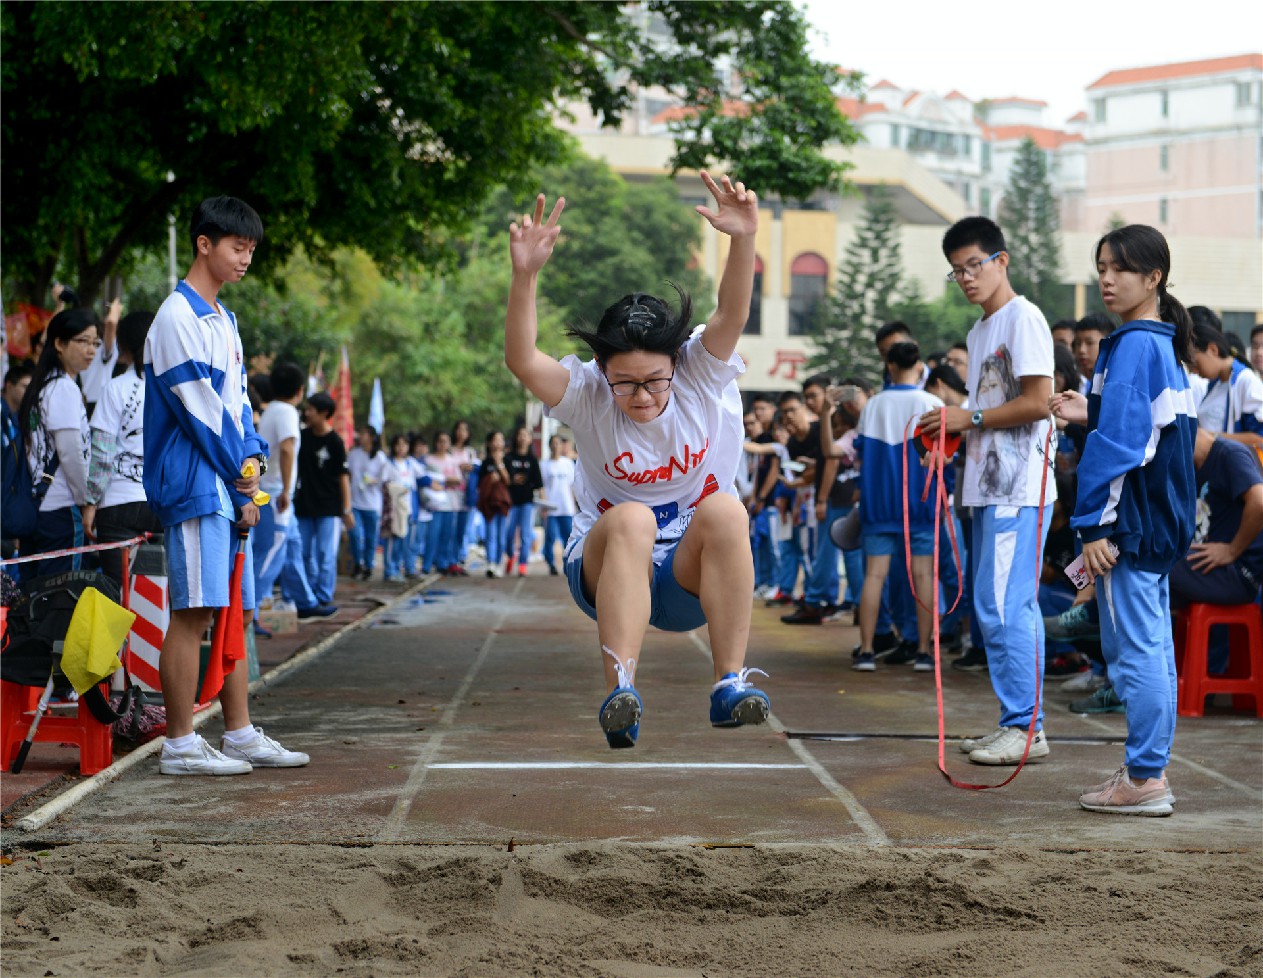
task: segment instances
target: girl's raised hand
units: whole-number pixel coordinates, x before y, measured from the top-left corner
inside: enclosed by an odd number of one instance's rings
[[[557,222],[565,206],[564,196],[558,198],[546,223],[543,219],[546,196],[542,193],[537,196],[534,215],[523,215],[520,226],[516,221],[510,225],[510,257],[514,272],[533,274],[537,272],[546,264],[561,229]]]
[[[713,211],[704,205],[698,205],[695,210],[708,221],[717,231],[733,236],[754,234],[758,225],[758,204],[756,192],[746,189],[743,183],[738,182],[734,185],[726,174],[720,178],[722,184],[717,184],[704,169],[700,174],[702,180],[716,201],[717,210]]]

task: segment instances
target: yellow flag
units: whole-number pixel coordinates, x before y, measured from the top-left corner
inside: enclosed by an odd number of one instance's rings
[[[118,653],[136,618],[135,614],[114,602],[93,587],[86,587],[76,605],[65,639],[61,664],[62,670],[78,693],[83,694],[93,686],[107,678],[121,666]]]

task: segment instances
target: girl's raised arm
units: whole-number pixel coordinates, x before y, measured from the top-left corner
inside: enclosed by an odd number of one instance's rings
[[[543,222],[545,197],[542,193],[537,196],[534,216],[524,215],[520,224],[512,222],[509,233],[512,276],[505,325],[505,362],[510,370],[532,394],[550,407],[555,407],[562,399],[569,383],[569,371],[554,358],[539,350],[536,345],[538,331],[536,306],[538,274],[550,256],[561,229],[557,223],[565,205],[564,197],[558,199],[547,221]]]
[[[695,210],[718,231],[731,237],[728,256],[719,286],[717,308],[708,321],[702,340],[703,345],[714,357],[726,361],[733,353],[747,321],[752,294],[755,263],[755,235],[758,225],[758,196],[739,182],[735,184],[726,176],[721,176],[721,184],[717,184],[705,170],[699,174],[716,202],[716,211],[699,204]]]

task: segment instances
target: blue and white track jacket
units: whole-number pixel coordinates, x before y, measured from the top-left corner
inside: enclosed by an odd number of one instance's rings
[[[1173,353],[1174,326],[1156,321],[1130,321],[1102,340],[1088,399],[1089,431],[1079,465],[1076,508],[1070,524],[1086,542],[1109,537],[1122,553],[1134,556],[1138,569],[1165,574],[1186,552],[1193,537],[1197,491],[1193,455],[1197,425],[1196,407],[1186,374]]]
[[[904,459],[907,458],[909,517],[909,527],[921,528],[933,527],[936,496],[933,488],[924,504],[921,499],[928,476],[911,439],[912,426],[907,423],[928,411],[944,406],[938,398],[910,385],[891,385],[869,399],[861,413],[855,445],[860,459],[860,508],[862,525],[867,532],[903,534]],[[909,441],[904,440],[905,427],[909,434]]]
[[[268,445],[254,432],[242,346],[235,316],[221,305],[214,309],[183,279],[158,310],[146,341],[144,357],[146,388],[144,419],[144,487],[151,508],[165,527],[218,512],[231,518],[234,510],[249,501],[233,488],[247,457],[268,454]]]

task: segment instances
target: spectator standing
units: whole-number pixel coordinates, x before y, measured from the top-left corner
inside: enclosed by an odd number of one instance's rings
[[[4,375],[3,398],[0,402],[3,428],[3,510],[0,514],[0,532],[4,533],[3,543],[0,547],[0,557],[7,558],[15,555],[18,546],[17,535],[11,533],[14,516],[9,509],[17,500],[16,492],[29,491],[29,482],[19,478],[19,467],[29,470],[24,439],[18,426],[18,414],[34,368],[26,362],[14,362]]]
[[[455,511],[462,493],[459,488],[464,485],[459,460],[450,455],[451,439],[447,432],[441,431],[435,435],[432,452],[424,457],[426,473],[431,481],[424,494],[425,500],[432,517],[426,534],[425,555],[426,571],[454,575],[462,574],[463,570],[456,562],[455,527]]]
[[[512,505],[506,528],[506,574],[513,574],[515,563],[519,574],[525,577],[534,540],[535,492],[544,486],[539,461],[531,446],[532,438],[529,428],[522,426],[515,430],[513,451],[505,454],[505,464],[510,476],[509,488]]]
[[[301,436],[298,453],[298,488],[294,506],[302,538],[305,570],[316,601],[321,606],[331,606],[336,588],[338,551],[343,527],[350,533],[354,526],[349,476],[346,464],[346,450],[341,438],[330,423],[337,407],[331,396],[323,391],[309,396],[303,408],[303,417],[306,427]]]
[[[162,525],[148,505],[143,484],[144,460],[143,426],[145,397],[144,347],[155,314],[150,311],[135,311],[122,318],[117,328],[118,360],[125,371],[105,384],[92,417],[87,503],[82,512],[84,531],[88,539],[103,543],[124,541],[145,532],[161,533]],[[102,570],[115,581],[122,583],[122,554],[118,549],[99,553]]]
[[[503,554],[505,543],[507,517],[513,506],[509,491],[510,476],[505,464],[505,440],[502,432],[494,431],[488,434],[485,444],[485,455],[480,471],[478,507],[484,518],[486,527],[486,577],[497,578],[503,576],[499,564]]]
[[[121,366],[117,338],[122,306],[120,299],[114,298],[109,304],[101,323],[100,343],[92,361],[82,373],[80,379],[90,419],[107,385],[115,371],[116,365]],[[153,314],[149,313],[151,323]]]
[[[42,483],[47,487],[39,506],[40,517],[34,532],[20,545],[23,554],[35,554],[83,546],[80,506],[87,502],[87,472],[90,441],[88,415],[77,377],[94,358],[98,343],[96,315],[87,309],[71,308],[54,315],[46,330],[47,339],[19,408],[18,423],[27,440],[27,459],[32,480],[38,492]],[[29,576],[39,576],[79,568],[79,555],[70,555],[37,562]]]
[[[555,433],[549,440],[549,458],[539,464],[543,483],[543,499],[547,506],[543,550],[543,556],[551,575],[556,576],[558,572],[554,554],[554,545],[558,543],[564,548],[572,530],[576,508],[574,495],[575,463],[565,452],[565,439]]]
[[[203,200],[193,215],[190,232],[195,258],[187,275],[157,311],[145,348],[144,485],[151,506],[164,526],[171,613],[159,660],[168,731],[158,768],[165,775],[229,775],[250,773],[254,767],[293,767],[308,764],[308,754],[287,750],[250,722],[247,669],[243,665],[227,674],[219,695],[225,727],[221,752],[214,749],[193,731],[193,710],[198,691],[199,649],[216,610],[230,605],[229,587],[238,531],[256,525],[259,511],[253,500],[260,479],[240,474],[249,458],[263,465],[268,447],[254,431],[241,341],[234,315],[217,300],[221,287],[244,277],[264,229],[258,214],[245,203],[229,196]],[[247,550],[241,598],[243,612],[255,608],[252,556]]]
[[[260,418],[259,436],[266,441],[270,452],[260,479],[260,487],[271,496],[270,504],[261,508],[259,521],[252,536],[256,600],[271,598],[276,582],[280,582],[282,597],[294,605],[299,618],[329,617],[336,613],[337,606],[318,600],[309,580],[304,556],[303,541],[294,506],[299,474],[298,455],[301,432],[298,406],[303,400],[306,380],[304,372],[296,363],[282,362],[275,365],[266,380],[271,397]],[[270,632],[255,619],[255,634],[270,638]]]
[[[416,465],[409,452],[410,443],[407,435],[400,433],[391,438],[389,455],[381,470],[382,519],[381,530],[384,540],[384,581],[396,581],[408,571],[409,538],[414,526],[413,512],[416,505],[417,481]]]
[[[459,493],[455,500],[453,536],[454,540],[454,563],[463,570],[467,558],[471,515],[476,511],[471,508],[469,496],[469,483],[476,468],[478,464],[478,456],[471,443],[471,430],[468,420],[459,420],[453,426],[451,435],[452,441],[450,454],[459,466],[461,474]]]
[[[351,486],[351,503],[356,526],[350,538],[353,561],[352,577],[364,580],[371,579],[377,549],[383,506],[383,468],[387,463],[386,455],[381,451],[377,432],[370,425],[362,425],[357,432],[357,444],[348,454],[347,463]]]

